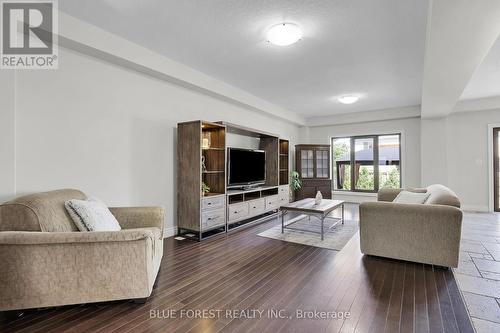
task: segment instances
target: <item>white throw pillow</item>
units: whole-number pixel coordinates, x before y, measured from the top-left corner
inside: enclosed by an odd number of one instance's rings
[[[80,231],[118,231],[122,229],[114,216],[103,202],[94,198],[90,198],[87,200],[78,200],[74,199],[65,202],[65,206],[69,214]]]
[[[398,195],[393,201],[394,203],[415,204],[424,204],[430,194],[428,193],[418,193],[407,191],[401,191]]]

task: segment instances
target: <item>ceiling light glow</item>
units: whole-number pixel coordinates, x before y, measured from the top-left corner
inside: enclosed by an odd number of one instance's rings
[[[359,100],[359,96],[353,95],[346,95],[338,97],[338,101],[341,103],[346,104],[351,104],[355,103]]]
[[[290,23],[281,23],[276,25],[275,25],[270,28],[267,33],[267,39],[270,43],[281,46],[287,46],[292,44],[296,42],[302,38],[302,32],[300,28],[296,24]]]

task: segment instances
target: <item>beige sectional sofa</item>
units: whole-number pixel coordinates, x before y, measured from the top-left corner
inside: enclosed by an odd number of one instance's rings
[[[71,199],[86,199],[85,194],[77,190],[58,190],[25,196],[0,205],[0,311],[57,306],[71,304],[97,302],[124,299],[143,299],[150,295],[159,269],[163,251],[163,234],[164,212],[163,208],[151,207],[110,208],[120,224],[123,230],[108,232],[79,232],[64,208],[64,201]]]
[[[404,204],[392,202],[401,190],[391,189],[381,189],[378,194],[378,202],[362,203],[360,207],[360,242],[361,252],[365,254],[448,267],[457,267],[459,255],[462,219],[462,212],[460,208],[460,202],[456,194],[445,186],[436,184],[425,188],[430,195],[424,204]]]

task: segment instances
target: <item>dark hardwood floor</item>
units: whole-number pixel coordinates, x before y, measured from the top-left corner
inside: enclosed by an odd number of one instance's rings
[[[225,332],[474,332],[451,270],[425,265],[363,256],[359,251],[359,240],[357,235],[339,252],[289,243],[257,236],[277,222],[272,221],[231,234],[210,239],[203,242],[166,240],[162,266],[153,294],[145,304],[137,304],[130,301],[121,301],[28,311],[16,319],[0,317],[0,332]],[[297,319],[297,310],[324,311],[324,319]],[[196,310],[220,310],[205,313],[205,318],[193,318]],[[268,310],[272,310],[286,318],[270,318]],[[235,318],[236,314],[249,316],[256,314],[256,319]],[[178,318],[164,318],[174,313]],[[351,206],[352,214],[357,208]],[[259,318],[257,310],[263,311]]]

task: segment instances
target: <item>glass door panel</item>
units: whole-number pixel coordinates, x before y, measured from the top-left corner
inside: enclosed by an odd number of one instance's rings
[[[351,190],[351,165],[350,159],[351,159],[350,138],[338,138],[332,140],[332,157],[334,181],[334,189],[339,190]]]
[[[305,149],[301,151],[301,177],[304,178],[313,178],[314,176],[314,167],[313,150],[309,150]]]
[[[316,177],[319,178],[329,178],[329,163],[328,159],[329,151],[327,150],[316,150]]]
[[[378,161],[379,166],[378,170],[379,184],[379,188],[391,188],[398,189],[401,187],[400,156],[400,134],[396,134],[390,135],[379,136],[378,141]]]
[[[374,137],[367,137],[365,138],[358,138],[354,139],[354,150],[355,148],[354,157],[354,185],[356,190],[368,191],[372,191],[375,189],[374,164]]]

